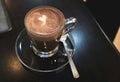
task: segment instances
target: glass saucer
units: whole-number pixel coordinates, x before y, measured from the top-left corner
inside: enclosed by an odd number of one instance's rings
[[[59,49],[57,53],[51,57],[46,58],[42,58],[38,56],[35,54],[34,53],[32,49],[30,44],[30,40],[27,34],[25,29],[23,29],[18,36],[16,42],[15,46],[16,54],[21,64],[29,69],[33,71],[40,72],[54,72],[58,71],[63,68],[68,64],[68,59],[62,42],[59,42]],[[69,36],[67,39],[67,47],[68,45],[70,50],[71,49],[72,51],[72,55],[71,53],[72,57],[74,52],[74,47],[72,43],[71,44],[71,40]]]

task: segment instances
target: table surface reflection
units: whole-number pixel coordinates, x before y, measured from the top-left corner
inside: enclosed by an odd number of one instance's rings
[[[114,46],[110,41],[103,31],[100,26],[90,12],[84,5],[80,0],[2,0],[5,8],[4,8],[7,12],[12,26],[12,30],[8,32],[0,34],[0,82],[48,82],[48,81],[52,82],[61,81],[66,82],[64,81],[77,82],[120,82],[120,77],[119,79],[120,73],[120,60],[119,53]],[[70,70],[69,63],[65,68],[65,69],[60,72],[56,72],[55,74],[43,74],[35,73],[27,69],[21,65],[16,55],[15,50],[15,44],[17,37],[24,27],[24,17],[25,15],[30,9],[40,5],[48,5],[53,6],[61,10],[65,16],[67,18],[73,16],[77,18],[78,19],[78,23],[77,27],[71,34],[73,37],[75,43],[76,51],[74,55],[73,59],[79,72],[81,77],[77,79],[74,79],[72,75],[71,68]]]

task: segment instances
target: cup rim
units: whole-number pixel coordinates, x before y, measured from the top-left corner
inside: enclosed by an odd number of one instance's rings
[[[57,30],[60,29],[58,30],[63,30],[64,29],[65,21],[65,17],[62,12],[58,9],[52,6],[44,5],[40,5],[42,6],[38,6],[31,9],[27,12],[24,19],[24,23],[26,30],[28,30],[30,33],[42,36],[46,36],[53,35],[55,33],[56,33]],[[32,12],[40,8],[46,8],[51,9],[57,11],[57,14],[58,12],[61,16],[61,18],[63,22],[61,22],[61,24],[57,27],[59,28],[57,28],[53,31],[49,33],[45,33],[45,34],[38,32],[40,33],[36,32],[32,32],[30,29],[29,31],[27,27],[28,27],[26,24],[26,20],[28,15]],[[41,34],[43,35],[40,35]]]

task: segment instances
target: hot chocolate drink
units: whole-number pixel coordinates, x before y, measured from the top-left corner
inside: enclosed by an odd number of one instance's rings
[[[25,23],[26,29],[28,34],[32,40],[31,40],[32,42],[31,43],[33,44],[34,48],[40,51],[47,52],[51,51],[56,48],[56,47],[58,44],[60,38],[63,31],[64,25],[64,15],[57,9],[52,7],[46,6],[39,6],[41,7],[37,7],[28,12],[28,13],[25,18]]]

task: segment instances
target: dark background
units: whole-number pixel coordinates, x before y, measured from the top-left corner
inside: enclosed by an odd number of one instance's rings
[[[120,4],[119,0],[86,0],[88,1],[84,3],[93,15],[100,25],[101,27],[104,31],[111,41],[113,41],[117,31],[120,24]]]
[[[120,58],[119,53],[113,44],[109,41],[101,30],[100,27],[101,26],[103,29],[107,28],[112,29],[112,24],[115,24],[110,22],[110,19],[114,21],[116,25],[116,22],[112,19],[108,17],[111,17],[111,14],[107,15],[107,11],[103,12],[102,8],[105,8],[102,6],[103,7],[98,6],[99,4],[94,3],[95,5],[99,7],[92,7],[87,4],[86,6],[89,6],[90,12],[94,13],[92,18],[91,15],[86,9],[80,1],[81,0],[1,0],[5,2],[5,7],[8,13],[8,17],[10,18],[10,21],[13,28],[12,30],[6,33],[0,34],[0,82],[60,82],[110,82],[120,82]],[[26,69],[24,69],[17,57],[17,54],[15,50],[15,45],[18,35],[24,27],[24,19],[25,13],[26,13],[32,8],[37,6],[39,5],[51,5],[55,7],[60,9],[64,14],[66,17],[75,16],[78,20],[78,24],[77,28],[73,31],[71,33],[75,46],[76,50],[74,54],[73,60],[79,72],[81,77],[77,79],[74,79],[72,75],[71,68],[70,70],[69,63],[65,68],[65,69],[58,73],[55,73],[55,75],[49,75],[51,76],[46,75],[47,77],[42,76],[38,76],[36,73],[30,72]],[[98,25],[94,19],[93,21],[93,17],[95,17],[100,25],[100,26],[98,26]],[[98,13],[93,12],[92,8],[98,10],[98,11],[96,11]],[[111,24],[111,27],[103,26],[104,24],[107,25]],[[114,30],[106,30],[110,32]],[[116,10],[112,9],[116,12],[119,8]],[[115,26],[113,29],[115,30]],[[99,13],[99,12],[100,10],[100,16]],[[109,16],[106,18],[104,17]],[[114,7],[109,7],[112,8]],[[113,15],[116,16],[118,15]],[[40,74],[42,73],[37,73]]]

